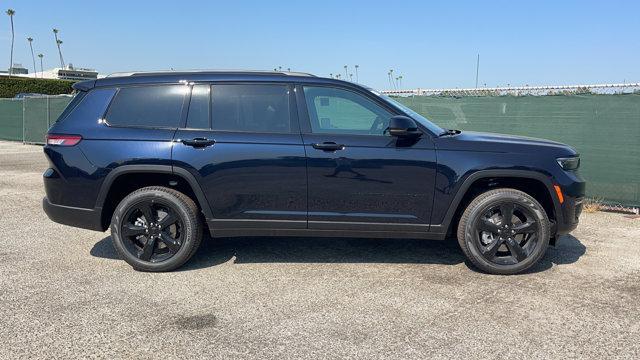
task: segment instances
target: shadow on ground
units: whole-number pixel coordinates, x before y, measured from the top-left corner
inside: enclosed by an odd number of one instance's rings
[[[455,240],[437,241],[406,239],[369,239],[347,238],[300,238],[254,237],[213,239],[206,237],[196,255],[180,270],[193,270],[217,265],[233,259],[234,263],[391,263],[455,265],[463,262],[473,269],[462,253]],[[550,247],[543,259],[526,273],[533,273],[547,270],[555,264],[560,265],[575,263],[586,251],[586,247],[576,238],[569,234],[561,237],[556,247]],[[110,237],[106,237],[94,245],[90,252],[92,256],[111,259],[121,259],[112,246]]]

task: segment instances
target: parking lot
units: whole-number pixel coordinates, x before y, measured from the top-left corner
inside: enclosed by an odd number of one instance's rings
[[[113,251],[108,234],[67,227],[50,222],[40,208],[43,192],[41,174],[47,165],[41,147],[0,141],[0,359],[36,357],[43,358],[254,358],[292,359],[311,358],[523,358],[640,358],[640,220],[616,213],[583,214],[579,228],[550,249],[540,264],[527,274],[507,277],[479,274],[466,263],[456,243],[418,240],[266,238],[208,239],[192,261],[180,271],[160,274],[135,272]]]

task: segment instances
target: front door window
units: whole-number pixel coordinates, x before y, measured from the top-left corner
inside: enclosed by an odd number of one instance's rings
[[[371,100],[357,93],[348,90],[326,87],[303,86],[303,87],[313,133],[326,134],[376,135],[384,135],[385,130],[392,115],[391,113]]]

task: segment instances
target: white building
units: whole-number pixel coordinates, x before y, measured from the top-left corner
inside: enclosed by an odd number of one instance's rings
[[[41,72],[31,73],[23,73],[19,74],[14,72],[13,76],[22,77],[69,80],[79,81],[86,80],[93,80],[98,78],[98,73],[95,69],[83,68],[75,68],[72,64],[68,64],[65,68],[55,68]],[[1,72],[0,76],[8,76],[8,72]]]
[[[35,73],[35,76],[32,75],[31,77],[38,77],[51,79],[72,80],[79,81],[86,80],[90,80],[97,79],[98,73],[95,69],[85,68],[75,68],[72,64],[68,64],[65,68],[54,68],[43,72],[39,72]]]

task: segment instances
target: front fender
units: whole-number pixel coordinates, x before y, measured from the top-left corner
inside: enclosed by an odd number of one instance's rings
[[[554,211],[556,215],[561,215],[561,205],[557,197],[550,176],[540,172],[532,170],[510,169],[487,169],[470,172],[453,183],[449,189],[451,193],[445,193],[440,189],[441,194],[434,196],[434,201],[439,201],[448,205],[445,210],[438,213],[434,212],[432,215],[432,224],[429,231],[437,234],[446,235],[450,225],[463,198],[473,183],[480,179],[499,178],[521,178],[532,179],[541,182],[547,190],[553,202]]]

